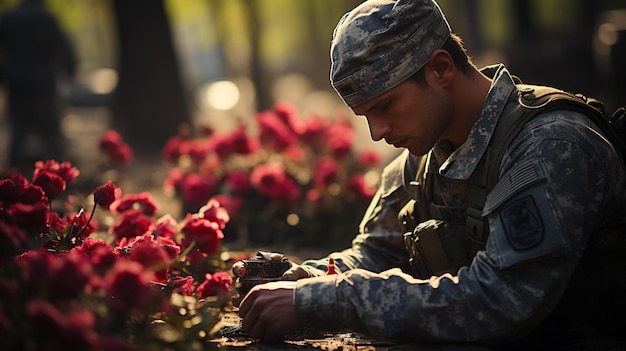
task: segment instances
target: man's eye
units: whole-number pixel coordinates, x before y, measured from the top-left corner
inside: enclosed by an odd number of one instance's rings
[[[377,106],[377,110],[381,111],[385,112],[384,111],[388,110],[391,105],[391,102],[386,102]]]

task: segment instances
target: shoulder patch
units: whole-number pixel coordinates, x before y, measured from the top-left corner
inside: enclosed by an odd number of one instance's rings
[[[528,195],[516,200],[501,210],[500,215],[505,231],[507,239],[514,250],[519,251],[527,250],[536,246],[543,241],[544,233],[544,226],[538,209],[532,196]]]
[[[542,167],[534,160],[530,159],[522,163],[502,176],[491,192],[487,196],[483,211],[483,215],[486,215],[517,193],[526,188],[537,183],[546,178]]]

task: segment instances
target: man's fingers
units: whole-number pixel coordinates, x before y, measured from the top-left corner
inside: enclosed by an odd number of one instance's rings
[[[285,272],[282,277],[285,280],[294,281],[303,278],[308,277],[308,273],[303,269],[299,266],[294,266]]]
[[[257,290],[253,288],[253,289],[248,292],[248,294],[244,297],[239,306],[239,316],[243,318],[245,318],[248,313],[250,309],[253,305],[256,298],[256,294],[254,292]]]
[[[283,280],[293,281],[305,278],[311,277],[311,276],[310,272],[305,269],[301,266],[299,265],[293,264],[291,268],[286,271],[282,276]]]
[[[284,334],[281,332],[292,328],[287,327],[276,321],[276,316],[267,315],[268,313],[273,314],[273,312],[265,310],[259,312],[262,314],[257,314],[259,308],[254,308],[247,314],[247,316],[242,322],[242,330],[246,331],[250,336],[251,338],[261,340],[264,342],[272,343],[281,342],[285,339]]]
[[[258,319],[258,315],[256,314],[250,313],[246,315],[246,316],[242,321],[242,330],[248,333],[249,335],[252,331],[252,330],[256,324],[263,324],[261,323],[257,323]]]
[[[248,332],[248,333],[251,337],[255,339],[264,340],[265,336],[266,327],[265,323],[254,323],[251,327],[251,328]]]

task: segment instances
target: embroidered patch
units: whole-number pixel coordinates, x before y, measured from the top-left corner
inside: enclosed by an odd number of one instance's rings
[[[505,230],[507,238],[511,246],[517,251],[527,250],[537,245],[542,242],[544,234],[544,226],[540,215],[538,209],[532,196],[529,195],[516,200],[512,203],[504,208],[500,213],[501,220]]]

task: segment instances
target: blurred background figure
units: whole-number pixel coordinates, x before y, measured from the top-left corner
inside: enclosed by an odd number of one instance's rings
[[[72,79],[75,69],[75,57],[70,45],[55,19],[44,7],[41,0],[22,0],[20,4],[0,16],[0,58],[1,78],[7,94],[7,113],[10,131],[10,140],[8,148],[10,166],[17,169],[31,169],[36,160],[53,158],[60,161],[64,157],[65,147],[65,139],[60,128],[62,104],[59,87],[62,82]]]

